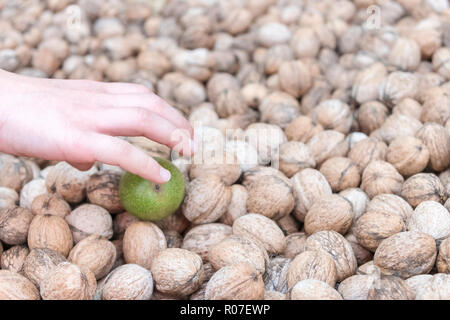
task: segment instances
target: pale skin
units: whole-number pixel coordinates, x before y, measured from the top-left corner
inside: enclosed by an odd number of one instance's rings
[[[159,165],[155,160],[144,152],[118,137],[123,136],[143,136],[172,148],[179,147],[184,155],[191,155],[193,151],[193,129],[181,113],[142,85],[127,83],[108,83],[84,80],[66,80],[31,78],[0,70],[0,152],[20,156],[33,157],[51,160],[66,161],[79,170],[88,170],[97,161],[107,164],[119,166],[125,170],[157,183],[166,183],[170,178],[170,173]]]

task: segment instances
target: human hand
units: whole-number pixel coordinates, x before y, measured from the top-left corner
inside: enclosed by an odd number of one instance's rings
[[[167,182],[170,178],[170,173],[159,165],[152,157],[117,136],[143,136],[172,148],[181,146],[182,154],[191,155],[193,151],[193,129],[187,120],[175,109],[142,85],[127,83],[106,83],[83,80],[63,80],[30,78],[0,70],[0,151],[9,154],[55,160],[66,161],[80,170],[88,170],[96,160],[106,164],[119,166],[125,170],[157,183]]]

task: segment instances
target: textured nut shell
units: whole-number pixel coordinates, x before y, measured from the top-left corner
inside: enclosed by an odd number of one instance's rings
[[[31,181],[24,185],[20,193],[20,206],[24,208],[31,209],[32,202],[34,198],[40,195],[48,193],[45,184],[45,180],[40,178],[38,179],[31,180]]]
[[[0,300],[40,300],[39,292],[32,282],[23,276],[17,273],[7,270],[0,270]]]
[[[173,230],[163,230],[163,232],[167,241],[167,248],[181,248],[183,242],[183,238],[177,231]]]
[[[116,248],[111,242],[96,235],[91,235],[81,241],[73,247],[68,257],[69,261],[81,267],[85,267],[93,272],[96,279],[100,279],[107,275],[111,269],[116,259]]]
[[[32,169],[27,165],[26,161],[20,158],[16,158],[12,156],[3,153],[0,157],[0,187],[7,187],[13,189],[18,193],[22,188],[28,181],[32,180],[33,176]]]
[[[434,275],[431,279],[427,282],[422,290],[416,295],[416,300],[450,300],[450,274],[445,274],[439,273]]]
[[[276,221],[277,225],[279,226],[285,235],[289,235],[298,232],[300,228],[300,222],[292,215],[290,214]]]
[[[310,87],[312,82],[311,75],[309,67],[299,60],[294,61],[285,61],[280,64],[279,68],[278,73],[280,84],[280,88],[284,91],[297,98],[304,94]]]
[[[205,163],[199,164],[192,163],[189,173],[189,176],[191,180],[203,175],[214,174],[221,178],[223,182],[229,185],[233,184],[240,177],[241,173],[241,167],[238,159],[235,154],[228,152],[224,152],[222,157],[219,159],[213,159],[210,161],[207,159],[205,159]]]
[[[312,121],[310,117],[304,116],[300,116],[291,121],[291,122],[285,129],[286,138],[290,141],[298,141],[306,143],[314,136],[319,132],[323,131],[323,127],[315,122]]]
[[[306,233],[302,232],[296,232],[288,235],[285,239],[286,243],[286,247],[283,253],[283,256],[287,258],[292,259],[295,257],[299,254],[305,251],[305,248],[307,236]]]
[[[398,215],[406,222],[408,218],[413,214],[413,210],[409,203],[399,196],[391,194],[380,194],[371,199],[372,200],[368,203],[366,211],[373,211],[381,213]]]
[[[232,225],[236,219],[246,214],[247,214],[246,203],[248,198],[248,194],[247,190],[244,186],[237,184],[231,186],[231,200],[227,212],[224,213],[220,219],[220,222],[228,225]]]
[[[328,230],[333,230],[342,234],[345,234],[351,226],[355,214],[351,202],[344,198],[335,194],[322,197],[315,202],[308,211],[304,223],[304,227],[307,234],[312,234],[319,231]]]
[[[329,183],[333,191],[338,192],[343,190],[349,188],[357,187],[360,182],[360,175],[358,167],[348,158],[342,157],[333,157],[325,161],[320,167],[320,171],[325,177]]]
[[[353,227],[353,225],[349,232],[345,235],[345,239],[349,242],[352,248],[356,258],[358,266],[362,265],[369,261],[373,259],[373,254],[368,250],[361,245],[358,241],[354,234]]]
[[[183,242],[182,248],[193,252],[198,254],[204,261],[208,261],[208,253],[210,248],[214,246],[232,234],[232,228],[228,225],[216,223],[212,223],[210,224],[206,224],[195,226],[186,233],[184,237]]]
[[[177,210],[175,213],[161,220],[155,222],[156,225],[163,230],[173,230],[182,233],[190,226],[190,223],[183,214],[181,210]]]
[[[417,138],[406,136],[395,138],[388,147],[387,157],[387,161],[393,165],[397,169],[399,173],[405,176],[409,176],[421,172],[427,166],[430,156],[427,147]]]
[[[248,137],[250,145],[254,147],[257,151],[260,164],[268,164],[271,160],[274,155],[277,155],[279,145],[287,141],[285,134],[279,126],[266,123],[252,123],[246,128],[245,133],[245,137]]]
[[[311,115],[312,121],[317,123],[321,125],[325,130],[335,130],[344,134],[348,134],[351,128],[353,118],[351,110],[349,106],[345,103],[339,100],[335,99],[330,99],[322,102],[316,107],[312,110]]]
[[[423,274],[419,275],[413,276],[405,280],[406,284],[408,285],[411,290],[412,294],[412,295],[415,299],[417,295],[433,277],[433,275],[427,274]]]
[[[56,251],[65,257],[67,257],[73,246],[73,239],[69,226],[63,218],[57,216],[47,215],[35,215],[30,225],[28,235],[28,246],[31,250],[35,248],[48,248]]]
[[[352,275],[355,274],[357,267],[356,257],[350,244],[342,235],[334,231],[320,231],[313,234],[307,238],[305,250],[323,250],[332,256],[336,266],[336,281],[339,282]]]
[[[227,266],[226,266],[217,271],[211,278],[206,285],[205,296],[206,300],[261,300],[264,296],[264,285],[261,274],[255,270],[253,266],[247,263],[239,263]]]
[[[67,216],[65,218],[71,229],[75,243],[77,243],[92,234],[98,235],[107,239],[111,238],[113,234],[112,218],[106,209],[96,205],[90,204],[83,204],[75,209]]]
[[[13,189],[5,187],[0,187],[0,209],[3,209],[11,207],[15,207],[18,202],[19,198],[19,196],[17,192]]]
[[[422,141],[427,148],[430,154],[430,166],[433,170],[438,171],[442,171],[446,169],[450,164],[450,135],[448,131],[442,126],[438,124],[434,123],[425,123],[421,129],[417,131],[416,136],[418,138]]]
[[[107,277],[105,278],[101,292],[101,300],[149,300],[153,293],[153,280],[151,272],[141,266],[134,264],[125,264],[111,271]]]
[[[314,279],[322,281],[328,284],[332,287],[334,287],[336,280],[336,267],[334,261],[328,253],[318,250],[320,251],[305,251],[294,258],[289,265],[286,277],[288,290],[294,286],[298,281],[309,279]]]
[[[271,259],[267,267],[263,277],[265,289],[267,291],[272,290],[284,293],[286,293],[287,289],[287,278],[286,280],[287,273],[291,259],[286,258],[278,256],[272,259]]]
[[[130,225],[134,222],[138,221],[140,220],[136,217],[127,212],[123,212],[114,216],[113,223],[113,232],[115,237],[117,237],[121,238],[128,227]]]
[[[126,263],[139,265],[147,269],[149,269],[153,260],[161,250],[166,249],[167,243],[163,233],[154,223],[148,222],[138,221],[131,224],[126,230],[123,239],[123,253]]]
[[[311,138],[307,143],[307,145],[310,149],[310,150],[316,161],[316,164],[319,166],[326,160],[332,157],[339,156],[345,156],[348,151],[348,146],[344,143],[345,135],[337,131],[331,130],[325,130],[320,132]]]
[[[444,202],[446,198],[445,189],[440,180],[435,174],[429,173],[419,173],[412,176],[405,181],[402,187],[401,192],[401,196],[408,201],[409,204],[414,207],[418,206],[421,202],[425,201],[429,201]]]
[[[156,285],[156,289],[161,292],[170,294],[174,294],[183,296],[191,294],[197,290],[203,282],[205,276],[201,257],[197,254],[184,249],[174,248],[170,248],[161,251],[154,259],[151,265],[151,271]]]
[[[37,248],[31,250],[25,260],[23,268],[25,276],[32,281],[34,285],[39,288],[41,282],[44,277],[55,267],[59,264],[66,261],[66,258],[56,251],[50,249],[44,248]]]
[[[17,207],[10,207],[12,208],[0,209],[0,240],[8,244],[13,245],[22,244],[26,242],[29,229],[33,216],[30,210],[25,208]]]
[[[338,287],[338,291],[342,296],[346,300],[367,300],[369,294],[369,290],[373,287],[373,283],[376,281],[377,277],[369,275],[353,275],[340,283]]]
[[[363,140],[356,143],[351,149],[348,154],[348,157],[357,165],[361,172],[365,169],[370,162],[377,160],[385,160],[387,153],[388,148],[385,143],[374,138],[368,138]]]
[[[286,299],[286,295],[280,292],[274,291],[265,291],[264,298],[264,300],[284,300]]]
[[[368,294],[367,300],[408,300],[412,299],[413,295],[412,291],[404,280],[398,277],[392,276],[382,276],[381,278],[377,279],[373,282]]]
[[[404,179],[390,163],[383,161],[371,161],[364,170],[362,174],[361,187],[367,194],[371,199],[375,196],[380,194],[387,193],[400,194],[400,193]]]
[[[280,145],[279,152],[279,170],[284,173],[288,178],[292,177],[296,173],[306,168],[314,168],[316,164],[315,160],[310,151],[308,146],[307,146],[301,142],[295,141],[290,141],[284,143]]]
[[[52,215],[59,216],[63,218],[69,214],[70,214],[71,210],[70,206],[60,195],[56,194],[45,194],[35,197],[31,205],[31,210],[34,215],[42,214],[43,215]]]
[[[428,273],[434,265],[436,254],[436,246],[434,238],[427,234],[414,231],[407,231],[398,233],[382,241],[375,252],[374,259],[374,264],[380,268],[383,274],[398,276],[403,278],[407,278],[419,274]]]
[[[439,251],[436,263],[436,265],[438,272],[445,273],[450,273],[450,238],[448,238],[441,242],[441,243],[439,247]]]
[[[259,273],[264,274],[269,258],[266,251],[259,243],[255,242],[249,238],[243,236],[231,235],[214,246],[209,249],[208,256],[208,260],[216,271],[217,270],[225,266],[232,264],[243,262],[251,264]]]
[[[450,213],[444,206],[437,202],[433,201],[424,201],[419,204],[415,209],[413,214],[409,218],[407,222],[408,230],[413,231],[417,231],[429,234],[435,239],[438,240],[444,239],[450,236]]]
[[[396,138],[402,136],[414,136],[422,126],[422,123],[418,120],[409,116],[398,113],[389,116],[383,124],[380,129],[376,130],[371,133],[371,136],[375,135],[376,132],[382,140],[389,144],[391,142]]]
[[[29,253],[29,249],[25,246],[21,245],[17,245],[12,247],[1,254],[1,268],[5,270],[9,270],[13,272],[22,273],[25,260]]]
[[[351,188],[343,190],[339,194],[339,195],[345,198],[352,203],[353,208],[355,212],[355,216],[354,220],[355,220],[361,216],[366,210],[368,204],[370,200],[366,193],[359,188]]]
[[[353,228],[353,232],[359,244],[371,251],[374,252],[381,242],[385,239],[399,232],[402,232],[406,230],[406,225],[401,216],[378,211],[367,211],[356,221]]]
[[[286,177],[283,173],[275,168],[271,167],[261,166],[257,166],[247,171],[243,174],[242,185],[246,187],[247,188],[255,181],[262,177],[272,176],[273,175],[278,177],[288,184],[289,185],[291,185],[290,179]]]
[[[90,203],[101,206],[107,210],[111,213],[116,213],[124,211],[123,207],[120,202],[119,195],[119,185],[121,174],[119,173],[108,171],[92,174],[86,184],[87,196]]]
[[[225,185],[219,177],[215,175],[202,175],[189,183],[182,208],[184,216],[190,221],[196,224],[216,222],[226,211],[231,201],[231,190],[229,186]]]
[[[314,279],[308,279],[300,281],[291,288],[288,293],[287,296],[289,300],[343,300],[341,295],[333,288],[326,283],[322,281]]]
[[[388,115],[388,109],[385,105],[380,102],[376,101],[370,101],[363,104],[359,107],[357,116],[358,118],[358,122],[360,126],[362,132],[369,134],[373,131],[381,127]]]

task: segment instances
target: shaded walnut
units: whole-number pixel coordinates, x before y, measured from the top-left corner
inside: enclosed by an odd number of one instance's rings
[[[325,161],[331,157],[344,156],[348,153],[348,146],[345,142],[345,135],[337,131],[331,130],[326,130],[320,132],[310,139],[307,144],[316,161],[316,165],[319,166]]]
[[[267,96],[268,92],[267,88],[262,84],[258,83],[249,83],[242,87],[241,92],[248,106],[252,108],[258,108],[263,99]]]
[[[377,279],[377,277],[372,275],[353,275],[340,283],[338,287],[338,291],[342,296],[346,300],[367,300],[369,293],[370,289],[372,288],[374,283]]]
[[[428,163],[430,156],[428,149],[418,138],[407,136],[402,136],[393,140],[388,147],[387,156],[387,161],[393,165],[397,169],[399,173],[405,176],[409,176],[420,172],[424,170]]]
[[[227,210],[220,219],[220,222],[228,225],[232,225],[236,219],[246,214],[247,214],[246,203],[248,198],[248,194],[247,190],[244,186],[237,184],[231,186],[231,200]]]
[[[322,197],[316,201],[309,209],[304,222],[304,227],[307,234],[312,234],[319,231],[328,230],[333,230],[342,234],[345,234],[351,226],[355,214],[351,202],[344,198],[335,194]]]
[[[238,180],[241,174],[241,166],[236,154],[230,152],[224,151],[221,157],[215,157],[211,159],[204,159],[204,162],[199,164],[193,163],[190,168],[189,175],[190,179],[192,180],[201,176],[213,174],[218,176],[222,181],[228,185],[232,184]]]
[[[285,235],[289,235],[298,232],[300,228],[300,222],[292,215],[290,214],[276,221],[277,225],[278,225]]]
[[[286,237],[286,247],[282,255],[287,258],[292,259],[298,255],[299,254],[305,251],[305,248],[307,236],[306,233],[302,232],[298,232],[290,234]]]
[[[254,182],[260,178],[262,177],[275,176],[281,179],[289,185],[291,184],[290,179],[286,177],[283,173],[275,168],[271,167],[261,166],[257,166],[247,171],[243,174],[242,185],[247,188]]]
[[[446,169],[450,164],[450,135],[448,131],[442,126],[438,124],[434,123],[425,123],[420,130],[417,130],[416,137],[420,139],[427,148],[429,152],[430,156],[430,166],[432,170],[438,171],[442,171]]]
[[[433,277],[433,275],[429,274],[421,274],[419,275],[413,276],[405,280],[406,283],[409,287],[411,291],[412,295],[413,298],[416,299],[417,295]]]
[[[167,244],[167,248],[181,248],[183,242],[183,238],[177,231],[173,230],[163,230],[163,232],[165,236]]]
[[[121,174],[114,172],[107,171],[91,175],[86,185],[87,195],[90,203],[103,207],[111,213],[118,213],[124,211],[123,207],[120,202],[119,195],[119,185]]]
[[[71,210],[70,206],[60,195],[56,194],[42,194],[42,195],[35,197],[31,205],[31,210],[34,215],[53,215],[58,216],[63,218],[69,214],[70,214]]]
[[[291,259],[285,258],[279,256],[270,260],[263,277],[265,290],[268,291],[272,290],[277,291],[282,293],[286,293],[287,289],[287,273]]]
[[[408,230],[422,232],[430,235],[437,240],[441,240],[450,236],[450,212],[440,203],[433,201],[422,201],[415,209],[413,213],[409,218],[407,222]]]
[[[380,194],[371,199],[367,206],[367,211],[374,211],[380,213],[398,215],[406,222],[408,218],[413,214],[413,210],[409,203],[399,196],[391,194]]]
[[[68,261],[73,263],[81,267],[84,267],[90,270],[94,273],[96,279],[100,279],[107,275],[111,269],[116,259],[116,248],[111,242],[102,238],[97,235],[91,235],[81,241],[73,247],[68,257]]]
[[[404,98],[406,99],[403,99],[392,109],[392,113],[399,113],[409,117],[414,118],[419,120],[421,116],[423,110],[421,104],[415,100],[410,98]]]
[[[257,150],[258,156],[258,163],[262,165],[268,164],[277,153],[278,155],[279,145],[287,141],[287,139],[284,133],[281,128],[275,125],[264,123],[252,123],[246,128],[245,132],[245,136],[248,140],[251,146],[252,146]]]
[[[290,300],[343,300],[341,295],[336,290],[326,283],[322,281],[314,279],[308,279],[297,282],[289,291],[286,297]]]
[[[382,276],[375,280],[370,288],[368,293],[367,300],[410,300],[413,298],[413,294],[407,283],[402,279],[398,277],[394,276]]]
[[[310,88],[312,83],[312,79],[310,71],[306,64],[299,60],[293,61],[285,61],[281,63],[279,67],[278,74],[280,84],[280,88],[284,91],[297,98],[303,95]]]
[[[284,250],[286,246],[286,242],[285,237],[282,231],[274,221],[260,214],[249,213],[235,220],[232,227],[233,234],[241,236],[245,236],[261,244],[269,254],[281,254]]]
[[[279,170],[283,172],[286,176],[290,178],[296,173],[306,168],[314,168],[316,164],[315,160],[310,151],[308,146],[307,146],[301,142],[295,141],[290,141],[284,143],[280,145],[279,152]]]
[[[404,37],[399,37],[394,43],[388,58],[389,63],[401,70],[414,71],[418,66],[421,60],[421,55],[420,48],[416,41],[412,39]]]
[[[197,224],[208,223],[218,220],[227,210],[231,200],[231,188],[225,184],[223,182],[218,176],[211,174],[207,175],[203,175],[191,181],[188,186],[185,199],[182,207],[183,215],[190,221]]]
[[[450,273],[450,238],[448,238],[441,242],[441,243],[439,247],[439,251],[436,263],[436,265],[438,272],[445,273]]]
[[[420,120],[424,123],[434,123],[434,125],[438,125],[443,126],[450,117],[450,103],[449,90],[442,87],[434,86],[429,89],[425,91],[422,95],[420,100],[423,102],[423,111]]]
[[[160,229],[165,230],[173,230],[182,233],[190,226],[190,223],[183,214],[181,210],[179,209],[173,214],[161,220],[154,222]]]
[[[362,70],[357,73],[354,79],[351,94],[352,98],[356,100],[360,104],[378,99],[378,93],[379,87],[387,75],[387,71],[386,66],[378,62],[374,63]]]
[[[195,226],[186,233],[183,240],[182,248],[193,252],[199,255],[204,261],[208,261],[208,253],[211,248],[232,234],[232,228],[228,225],[216,223],[209,223],[211,224],[206,224]]]
[[[407,278],[419,274],[428,273],[434,265],[436,254],[436,246],[434,238],[427,234],[415,231],[408,231],[395,234],[381,242],[376,251],[374,257],[374,264],[379,267],[383,274],[398,276],[403,278]]]
[[[289,214],[294,209],[294,199],[292,187],[283,179],[274,175],[257,178],[247,187],[248,193],[248,197],[246,206],[248,212],[257,213],[261,214],[271,219],[277,220]]]
[[[373,254],[359,243],[356,237],[355,237],[353,229],[353,225],[349,232],[345,235],[345,239],[349,242],[352,248],[356,258],[358,266],[362,265],[369,261],[373,259]]]
[[[247,237],[235,235],[231,235],[217,244],[211,247],[208,253],[208,260],[216,271],[223,267],[234,263],[245,262],[251,264],[260,274],[264,274],[269,258],[265,249],[258,243]]]
[[[67,261],[66,258],[56,251],[51,249],[43,248],[36,248],[32,249],[26,258],[23,267],[24,275],[33,282],[36,287],[39,288],[42,280],[52,269],[61,263]]]
[[[98,235],[106,239],[110,239],[113,234],[113,225],[111,216],[107,210],[99,206],[91,204],[83,204],[78,207],[69,214],[65,218],[71,229],[75,243],[77,243],[92,234]]]
[[[19,200],[19,196],[17,192],[13,189],[5,187],[0,187],[0,209],[10,208],[11,207],[15,207],[17,204]]]
[[[20,207],[26,208],[27,209],[31,209],[32,201],[38,196],[48,193],[45,184],[45,180],[40,178],[32,180],[24,185],[20,193],[20,199],[19,203]]]
[[[216,111],[220,118],[225,118],[232,115],[237,114],[244,114],[248,111],[248,107],[244,98],[244,97],[238,89],[226,89],[219,93],[215,101]]]
[[[321,102],[318,106],[313,109],[310,114],[312,121],[319,124],[326,130],[334,130],[340,132],[344,134],[349,134],[351,127],[353,118],[351,109],[347,104],[339,100],[335,99],[330,99]]]
[[[333,157],[325,161],[320,167],[320,171],[325,177],[329,183],[333,191],[338,192],[348,188],[357,187],[360,182],[360,175],[358,167],[348,158],[342,157]]]
[[[10,188],[18,192],[20,191],[25,184],[33,179],[33,173],[31,168],[24,159],[14,157],[3,153],[0,157],[0,186]]]
[[[361,131],[365,133],[365,134],[369,134],[373,131],[381,127],[388,115],[388,109],[385,105],[380,102],[376,101],[370,101],[361,105],[358,110],[357,117],[358,121]]]
[[[413,73],[396,71],[389,74],[384,80],[381,84],[379,90],[379,99],[385,103],[390,107],[398,104],[402,99],[407,98],[414,98],[417,96],[419,89],[419,77]]]
[[[369,163],[373,161],[380,160],[384,161],[386,157],[388,148],[385,143],[374,138],[368,138],[360,141],[355,144],[348,153],[348,157],[357,165],[362,173]]]
[[[349,242],[340,234],[334,231],[319,231],[309,236],[306,241],[305,250],[322,250],[328,253],[334,260],[336,267],[336,281],[339,282],[356,273],[357,265],[356,258]]]
[[[154,223],[141,221],[138,221],[131,224],[126,230],[123,239],[123,253],[126,263],[131,264],[136,264],[148,269],[149,269],[153,260],[160,251],[166,249],[167,243],[163,233]]]
[[[293,191],[295,200],[295,206],[292,214],[300,221],[304,221],[308,211],[317,200],[323,196],[330,195],[332,194],[332,190],[325,176],[318,170],[307,168],[294,175],[291,179],[293,187]]]
[[[156,289],[163,293],[173,294],[183,296],[191,294],[197,290],[203,282],[204,278],[204,273],[202,260],[200,256],[194,253],[184,249],[174,248],[170,248],[161,251],[153,260],[151,266],[151,271],[156,285]]]
[[[306,116],[299,116],[291,121],[287,127],[285,128],[285,132],[286,136],[289,141],[298,141],[306,143],[314,136],[319,132],[323,131],[323,127],[318,123],[313,121],[310,117]]]
[[[264,300],[284,300],[286,299],[286,295],[280,292],[274,291],[265,291],[264,298]]]
[[[40,300],[39,292],[32,282],[23,276],[17,273],[7,270],[0,270],[0,300]]]
[[[400,215],[387,213],[378,211],[368,211],[357,219],[353,228],[353,232],[359,244],[371,251],[374,252],[383,240],[399,232],[402,232],[406,230],[406,224]]]
[[[343,190],[338,194],[351,202],[355,213],[354,222],[357,219],[365,212],[370,199],[366,193],[362,190],[359,188],[351,188]]]
[[[399,113],[395,113],[390,115],[385,121],[381,127],[370,134],[370,137],[375,137],[389,144],[396,138],[402,136],[414,136],[422,126],[422,123],[418,120],[409,116],[404,115]]]
[[[125,232],[128,227],[129,226],[134,222],[138,221],[140,220],[136,217],[127,212],[123,212],[114,216],[113,223],[113,229],[114,237],[117,238],[122,239]]]
[[[450,300],[450,275],[448,274],[437,273],[433,275],[432,279],[427,282],[422,290],[416,295],[416,300]]]
[[[367,194],[371,198],[377,195],[385,193],[389,193],[400,194],[400,193],[404,179],[397,171],[394,166],[387,162],[378,160],[370,162],[364,170],[362,174],[361,187]]]
[[[44,248],[51,249],[56,251],[65,257],[67,257],[73,246],[73,238],[68,224],[63,218],[51,215],[35,215],[31,223],[28,232],[28,246],[31,250],[35,248]]]
[[[25,260],[29,253],[29,249],[23,245],[18,245],[12,247],[1,254],[1,268],[5,270],[9,270],[13,272],[22,273]]]
[[[207,283],[205,293],[205,298],[208,300],[259,300],[264,298],[264,283],[262,279],[262,275],[256,271],[252,265],[247,263],[236,263],[222,268],[215,273]]]
[[[412,176],[405,181],[402,187],[401,192],[401,196],[408,201],[411,206],[415,207],[424,201],[431,200],[429,201],[444,202],[447,198],[445,193],[445,189],[440,180],[435,174],[429,173],[419,173]]]
[[[299,104],[297,100],[292,96],[284,92],[280,91],[274,91],[274,92],[265,97],[261,103],[259,109],[261,117],[261,121],[269,124],[276,125],[282,129],[288,126],[291,121],[296,118],[300,115]]]
[[[29,229],[31,222],[33,218],[33,215],[29,209],[14,206],[10,208],[2,209],[0,211],[0,240],[7,244],[13,245],[22,244],[26,242]]]

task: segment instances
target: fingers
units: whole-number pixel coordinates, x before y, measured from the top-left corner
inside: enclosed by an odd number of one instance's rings
[[[45,79],[46,82],[54,88],[70,90],[74,90],[94,92],[104,93],[111,94],[143,94],[151,92],[145,86],[138,84],[129,83],[111,82],[104,82],[89,80],[77,80],[55,79]]]
[[[141,150],[133,146],[122,139],[100,134],[97,134],[90,139],[91,152],[96,160],[106,164],[118,166],[127,171],[140,176],[145,179],[152,181],[156,183],[162,184],[170,180],[170,172],[159,165],[158,162]]]

